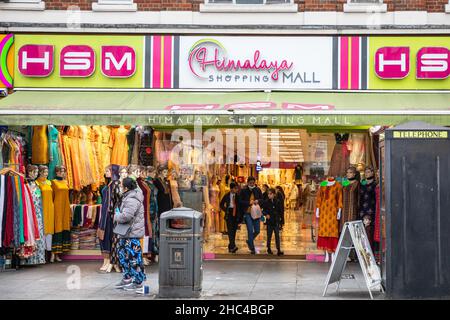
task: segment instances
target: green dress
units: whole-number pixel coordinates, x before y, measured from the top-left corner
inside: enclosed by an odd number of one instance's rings
[[[48,180],[52,180],[55,179],[55,171],[56,167],[61,165],[62,164],[61,155],[59,147],[59,132],[54,125],[49,125],[48,127],[49,149],[49,169]]]

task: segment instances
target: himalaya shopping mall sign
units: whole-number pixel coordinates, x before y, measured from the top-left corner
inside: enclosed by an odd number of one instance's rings
[[[20,88],[113,88],[146,89],[277,89],[304,90],[315,89],[328,90],[415,90],[450,90],[450,37],[386,37],[330,36],[304,37],[184,36],[160,35],[156,36],[126,35],[28,35],[20,34],[14,36],[14,46],[11,35],[3,37],[1,78],[5,86]]]

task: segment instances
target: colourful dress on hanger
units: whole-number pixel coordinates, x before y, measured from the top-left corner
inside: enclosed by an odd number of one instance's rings
[[[33,126],[32,145],[32,163],[36,165],[41,164],[49,164],[49,149],[47,131],[47,126]]]
[[[101,152],[102,166],[100,172],[101,170],[102,174],[108,165],[112,164],[111,159],[112,150],[111,135],[111,129],[107,126],[101,126],[101,137],[102,141],[101,146]]]
[[[50,158],[49,156],[49,161],[48,170],[49,168],[48,178],[49,180],[53,180],[55,176],[55,171],[56,167],[61,165],[62,161],[61,156],[59,142],[59,132],[55,126],[49,124],[48,129],[49,150]]]
[[[56,179],[51,182],[54,195],[54,203],[55,217],[54,221],[55,229],[55,233],[52,239],[52,252],[56,254],[60,254],[70,250],[70,233],[71,215],[69,195],[69,189],[66,180],[62,180]]]
[[[212,216],[213,216],[214,228],[215,232],[220,232],[220,218],[219,214],[220,210],[220,198],[219,200],[220,189],[218,185],[214,185],[209,187],[209,197],[210,203],[213,209]]]
[[[112,133],[112,147],[111,164],[114,164],[124,166],[128,166],[128,145],[127,136],[128,130],[122,126],[114,129]]]
[[[101,149],[102,147],[102,133],[101,126],[92,126],[91,131],[92,147],[94,151],[96,162],[96,174],[97,172],[96,182],[97,186],[101,186],[100,185],[105,183],[104,172],[102,155]]]
[[[39,187],[41,192],[42,206],[42,211],[44,226],[44,235],[54,234],[55,230],[55,213],[53,197],[53,191],[51,182],[49,180],[42,178],[38,178],[36,181],[37,186]]]
[[[342,196],[342,186],[337,182],[329,186],[325,180],[320,186],[316,202],[316,207],[319,208],[319,225],[317,245],[318,249],[330,251],[334,252],[338,244],[339,232],[339,221],[337,218],[338,210],[343,208]]]
[[[45,264],[46,261],[45,256],[44,228],[42,210],[42,194],[40,189],[34,180],[29,183],[29,189],[31,193],[33,203],[37,222],[38,223],[39,237],[36,241],[34,254],[26,259],[21,261],[21,265],[30,265]]]
[[[91,145],[91,142],[89,138],[89,130],[87,126],[79,126],[79,150],[81,155],[82,173],[83,171],[84,181],[83,186],[88,186],[95,183],[94,176],[94,171],[92,167],[93,163],[94,163],[93,152]]]

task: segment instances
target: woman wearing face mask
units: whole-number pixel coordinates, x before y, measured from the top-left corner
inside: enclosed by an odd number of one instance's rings
[[[122,288],[127,291],[134,291],[137,293],[142,293],[143,283],[146,279],[141,245],[139,240],[145,236],[144,207],[143,202],[144,198],[142,193],[137,187],[137,182],[133,179],[127,176],[122,182],[122,186],[124,193],[119,207],[114,216],[114,223],[117,224],[113,231],[119,236],[118,253],[120,264],[123,270],[123,278],[121,282],[115,286],[118,288]]]

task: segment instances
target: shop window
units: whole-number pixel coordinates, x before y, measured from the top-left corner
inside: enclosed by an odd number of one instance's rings
[[[344,6],[344,12],[353,12],[364,13],[383,12],[387,12],[387,5],[383,3],[383,0],[347,0],[347,2]]]
[[[203,12],[297,12],[298,9],[296,4],[291,0],[205,0],[205,3],[200,5],[200,11]]]
[[[133,0],[98,0],[98,2],[93,2],[92,5],[92,10],[95,11],[137,11],[137,4],[135,4]]]
[[[0,10],[37,10],[35,11],[45,10],[45,3],[44,1],[36,0],[8,0],[6,1],[0,1]]]

